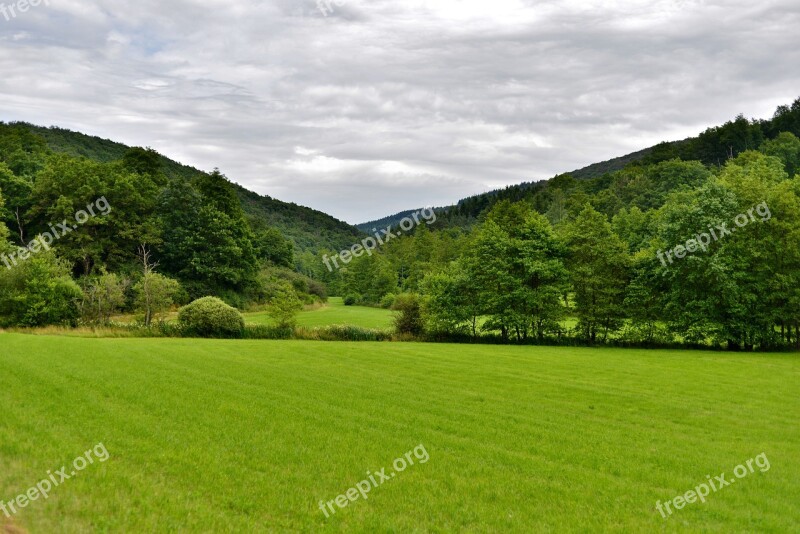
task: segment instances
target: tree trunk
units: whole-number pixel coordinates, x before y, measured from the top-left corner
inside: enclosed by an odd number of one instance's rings
[[[21,219],[19,211],[19,208],[17,207],[15,212],[18,229],[20,238],[20,242],[24,244],[25,243],[24,230],[24,226]]]

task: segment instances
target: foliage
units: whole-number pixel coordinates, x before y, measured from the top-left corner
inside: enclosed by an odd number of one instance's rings
[[[567,262],[574,294],[575,313],[578,319],[577,331],[583,340],[594,343],[601,336],[602,340],[607,339],[608,335],[621,327],[625,316],[623,302],[629,275],[629,260],[626,244],[615,234],[606,218],[590,207],[586,207],[565,231],[565,240],[569,251]]]
[[[327,291],[323,284],[288,268],[269,265],[262,268],[257,277],[257,286],[252,296],[252,300],[259,303],[268,302],[283,292],[286,287],[290,287],[302,303],[309,304],[322,303],[328,300]]]
[[[424,296],[422,308],[425,325],[425,330],[433,334],[469,334],[475,339],[478,334],[478,319],[483,311],[480,293],[473,283],[473,278],[464,262],[454,262],[442,271],[429,275],[423,282],[422,289]]]
[[[126,292],[130,284],[129,280],[114,273],[102,273],[98,275],[84,280],[82,311],[83,318],[97,323],[109,323],[112,316],[120,311],[126,303]]]
[[[299,328],[297,334],[297,339],[327,341],[375,342],[392,340],[391,334],[383,330],[366,328],[352,325],[329,325],[329,326],[310,328]]]
[[[391,309],[394,305],[396,299],[396,295],[389,293],[382,298],[380,302],[380,307],[386,309]]]
[[[0,268],[0,324],[8,326],[25,326],[29,327],[66,324],[74,325],[79,317],[79,304],[83,297],[81,289],[71,278],[69,265],[65,261],[57,259],[53,252],[40,252],[11,269]]]
[[[297,315],[303,309],[303,305],[293,288],[289,285],[285,284],[277,290],[276,294],[272,297],[268,312],[277,327],[291,332],[297,325]]]
[[[422,317],[420,300],[418,295],[406,293],[407,294],[401,294],[396,297],[393,309],[398,312],[395,318],[395,329],[398,334],[408,334],[418,336],[422,334],[424,330],[424,323]]]
[[[800,170],[800,139],[791,132],[781,132],[775,139],[766,141],[759,149],[766,155],[778,157],[781,161],[789,177],[794,177]]]
[[[181,290],[179,282],[175,280],[155,272],[146,272],[133,287],[136,310],[143,314],[145,326],[150,326],[154,320],[158,320],[162,315],[170,309]]]
[[[243,317],[239,311],[217,298],[213,297],[203,297],[179,309],[178,322],[193,334],[202,337],[241,337],[245,325]]]
[[[347,295],[357,295],[358,302],[364,304],[378,304],[385,295],[396,292],[398,285],[397,275],[390,262],[381,255],[374,256],[362,256],[354,259],[343,271],[345,280],[343,290]]]

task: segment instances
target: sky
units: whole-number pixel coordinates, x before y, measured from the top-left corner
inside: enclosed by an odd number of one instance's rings
[[[0,0],[0,119],[66,128],[136,146],[148,146],[171,158],[207,171],[217,167],[231,180],[261,194],[315,208],[351,223],[361,223],[408,209],[451,204],[467,196],[526,181],[536,181],[648,147],[660,141],[682,139],[743,114],[768,119],[779,104],[789,104],[800,95],[800,18],[797,0],[625,0],[406,0],[43,0],[20,11],[15,1]]]

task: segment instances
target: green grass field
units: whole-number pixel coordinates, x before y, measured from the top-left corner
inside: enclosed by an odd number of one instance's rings
[[[334,325],[348,325],[374,329],[388,330],[392,328],[394,314],[389,310],[360,306],[344,306],[342,297],[331,297],[327,305],[314,309],[301,312],[298,316],[298,325],[306,327],[318,327]],[[244,314],[246,322],[250,324],[262,324],[269,325],[273,322],[266,312]]]
[[[792,532],[800,527],[800,360],[794,355],[763,355],[698,352],[376,343],[277,342],[164,339],[90,339],[0,334],[0,500],[7,502],[101,441],[111,459],[91,466],[53,490],[49,499],[30,503],[13,521],[30,532],[459,532],[660,532]],[[748,476],[663,520],[654,505],[687,491],[761,453],[766,453],[772,468]],[[423,443],[430,460],[411,467],[327,519],[318,507],[319,500],[331,501],[382,467],[391,473],[393,460]]]

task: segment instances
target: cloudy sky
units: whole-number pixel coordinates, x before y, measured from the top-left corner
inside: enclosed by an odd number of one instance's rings
[[[800,97],[800,46],[797,0],[625,0],[330,0],[170,0],[52,0],[22,12],[8,10],[17,2],[5,1],[7,17],[0,11],[0,119],[60,126],[134,145],[149,146],[174,159],[207,170],[218,167],[231,179],[257,192],[316,208],[355,224],[406,209],[452,203],[465,196],[524,181],[538,180],[668,140],[683,138],[742,113],[752,117],[770,117],[776,106]]]

